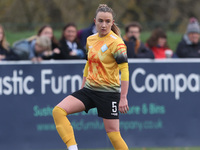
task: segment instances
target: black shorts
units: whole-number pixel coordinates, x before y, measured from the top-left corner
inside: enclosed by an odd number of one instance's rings
[[[75,97],[84,103],[86,110],[85,109],[86,114],[91,108],[97,108],[98,116],[107,119],[119,119],[119,115],[118,108],[120,97],[120,93],[114,92],[108,92],[94,91],[87,88],[83,88],[79,90],[71,94],[71,95]]]

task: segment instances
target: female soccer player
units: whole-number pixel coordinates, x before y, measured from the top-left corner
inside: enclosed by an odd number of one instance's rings
[[[105,129],[110,140],[113,146],[117,150],[128,150],[127,146],[120,134],[119,123],[119,117],[118,108],[121,113],[125,113],[129,110],[127,98],[128,86],[129,75],[127,59],[126,47],[124,43],[120,37],[119,28],[115,24],[113,18],[114,17],[113,10],[105,4],[100,4],[96,12],[96,16],[94,19],[98,33],[88,37],[87,42],[87,62],[85,66],[83,79],[82,88],[68,96],[57,105],[53,110],[53,116],[57,130],[62,139],[67,146],[69,150],[78,150],[77,144],[75,140],[73,129],[69,121],[66,116],[74,113],[84,111],[88,112],[89,109],[96,107],[98,112],[98,116],[102,118],[104,123]],[[119,73],[119,69],[121,72],[121,92],[120,90]]]

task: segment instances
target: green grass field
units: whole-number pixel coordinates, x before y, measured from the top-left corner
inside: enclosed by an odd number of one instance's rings
[[[169,148],[131,148],[128,150],[200,150],[200,147],[184,147],[180,148],[176,147],[173,147]],[[114,150],[112,149],[94,149],[97,150]],[[79,149],[82,150],[95,150],[93,149]],[[65,150],[63,149],[58,149],[61,150]]]
[[[10,31],[6,31],[6,38],[10,45],[11,45],[16,41],[20,40],[25,39],[32,36],[37,34],[37,31],[33,31],[35,30],[31,31],[24,31],[20,32],[20,31],[18,32],[14,31],[16,32],[12,31],[14,32]],[[55,31],[54,34],[57,39],[58,40],[59,40],[61,35],[61,31]]]
[[[11,45],[16,41],[27,38],[33,35],[36,35],[37,33],[37,32],[33,30],[34,31],[28,31],[16,32],[6,31],[6,36],[7,40],[10,44]],[[174,51],[175,51],[178,43],[181,39],[183,35],[180,33],[172,32],[168,31],[170,32],[167,32],[168,40],[168,44],[170,48]],[[143,33],[142,31],[141,38],[141,42],[142,40],[145,44],[146,41],[149,37],[151,33],[150,31],[144,31]],[[60,39],[61,35],[61,31],[58,30],[54,31],[54,34],[58,41]],[[123,33],[122,34],[123,36]]]

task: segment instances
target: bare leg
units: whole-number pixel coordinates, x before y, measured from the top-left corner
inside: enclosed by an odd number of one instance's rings
[[[57,106],[63,109],[68,113],[66,114],[71,114],[83,111],[85,110],[85,107],[83,103],[78,99],[70,95],[68,96],[60,102]]]
[[[119,119],[103,119],[104,124],[106,132],[108,133],[111,132],[119,132]]]

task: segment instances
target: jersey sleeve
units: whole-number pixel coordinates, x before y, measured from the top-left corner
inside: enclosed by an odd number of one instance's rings
[[[129,81],[129,72],[128,63],[121,63],[123,64],[118,64],[118,66],[121,72],[121,81]]]
[[[128,62],[127,57],[127,50],[126,46],[122,40],[118,40],[114,43],[116,44],[113,44],[113,49],[112,47],[113,52],[112,53],[117,63],[119,64],[123,63]]]
[[[88,63],[89,65],[88,60],[85,65],[83,76],[83,77],[87,77],[88,73]]]
[[[88,41],[87,39],[86,46],[86,60],[88,60]]]

